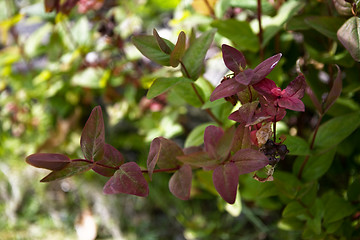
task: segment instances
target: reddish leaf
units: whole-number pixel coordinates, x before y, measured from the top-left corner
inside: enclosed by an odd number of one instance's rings
[[[103,158],[99,161],[97,161],[92,169],[94,171],[99,174],[103,176],[109,177],[113,175],[118,168],[124,163],[124,160],[122,155],[117,149],[112,146],[108,144],[105,144],[104,149],[104,154]],[[109,166],[107,167],[104,166]]]
[[[185,164],[179,169],[179,170],[174,173],[170,179],[169,184],[169,188],[171,193],[178,198],[182,200],[187,200],[190,198],[190,194],[192,178],[192,169],[189,165]]]
[[[252,149],[242,149],[238,151],[232,156],[231,161],[234,161],[237,166],[239,170],[239,174],[244,174],[256,171],[266,166],[269,162],[267,157],[262,153],[256,150]]]
[[[145,179],[139,166],[134,162],[129,162],[122,165],[109,180],[104,186],[103,191],[106,194],[115,194],[122,193],[145,197],[148,195],[149,191],[148,184]]]
[[[232,162],[229,162],[224,165],[221,165],[216,168],[213,173],[213,182],[216,189],[220,195],[224,200],[230,204],[232,204],[235,202],[237,191],[239,179],[239,170],[236,165],[236,164]]]
[[[179,62],[184,55],[185,51],[186,43],[186,36],[184,32],[182,31],[181,31],[178,37],[177,43],[176,44],[173,50],[170,55],[170,63],[172,67],[174,67],[178,66]]]
[[[105,134],[104,125],[101,107],[97,105],[92,111],[83,129],[80,142],[81,148],[84,155],[87,160],[98,161],[102,159],[104,154]]]
[[[31,165],[35,167],[48,169],[51,170],[60,170],[64,168],[71,162],[70,158],[65,155],[61,154],[45,153],[35,153],[37,154],[28,155],[30,156],[26,157],[26,162]]]
[[[222,45],[222,50],[223,58],[224,62],[228,69],[229,69],[235,73],[236,74],[244,70],[246,66],[246,61],[244,56],[241,52],[234,48],[225,44]]]
[[[291,81],[285,89],[286,96],[295,98],[302,99],[304,95],[307,84],[306,83],[305,78],[303,74],[299,74],[293,81]]]
[[[58,10],[59,6],[60,0],[45,0],[44,3],[45,8],[45,12],[51,12],[55,9],[56,10]]]
[[[240,124],[237,128],[235,134],[234,140],[231,151],[233,152],[237,152],[238,150],[246,148],[250,148],[251,146],[250,131],[249,127],[245,127],[245,126]]]
[[[228,129],[227,129],[218,141],[217,145],[216,146],[216,155],[218,159],[222,162],[228,159],[230,155],[230,153],[234,139],[235,133],[235,129],[236,128],[232,127]]]
[[[238,82],[233,78],[232,79],[228,79],[224,81],[215,88],[210,97],[210,101],[214,101],[225,97],[229,97],[241,91],[246,88],[246,86],[241,84]]]
[[[219,160],[209,157],[208,153],[206,152],[195,152],[197,153],[192,153],[187,155],[179,156],[178,155],[177,159],[186,164],[188,164],[195,167],[201,167],[206,168],[211,167],[215,165],[219,164]]]
[[[277,102],[279,107],[284,108],[295,111],[300,111],[304,112],[305,110],[305,106],[303,102],[299,99],[295,98],[281,98],[277,100]]]
[[[283,54],[279,53],[265,60],[258,65],[254,70],[255,75],[253,80],[252,84],[255,84],[260,81],[264,79],[273,69],[278,63],[280,60],[282,55]]]
[[[248,86],[252,81],[255,75],[253,70],[251,69],[247,69],[244,71],[239,73],[235,76],[235,80],[241,84]]]
[[[319,101],[314,93],[310,87],[309,85],[306,89],[306,92],[310,98],[313,104],[317,111],[321,114],[323,114],[323,111],[321,103]]]
[[[177,159],[177,155],[178,156],[184,155],[182,150],[177,144],[172,141],[162,137],[158,137],[153,140],[151,144],[147,160],[147,166],[149,178],[152,179],[152,175],[153,171],[155,168],[156,164],[161,168],[174,168],[178,167],[179,163]]]
[[[324,104],[324,109],[323,111],[324,113],[328,111],[331,106],[335,103],[336,99],[340,96],[342,89],[342,84],[341,71],[338,65],[336,65],[338,72],[337,76],[333,83],[332,87],[329,92]]]
[[[70,177],[74,175],[82,173],[87,171],[91,169],[93,165],[92,163],[86,162],[82,160],[84,159],[76,159],[71,161],[66,167],[58,171],[53,171],[45,177],[39,181],[42,182],[48,182],[56,180],[59,180]]]
[[[224,134],[224,132],[222,129],[222,128],[211,125],[211,126],[206,127],[204,134],[204,146],[205,150],[209,155],[210,158],[218,159],[217,158],[216,148],[221,138]]]
[[[253,85],[253,88],[259,93],[265,97],[270,101],[274,101],[277,97],[273,95],[272,90],[272,89],[276,89],[278,88],[274,81],[266,78],[256,84]]]
[[[171,53],[171,49],[170,48],[162,38],[161,38],[156,30],[157,29],[153,29],[153,34],[156,40],[158,45],[161,50],[162,51],[167,54],[170,54]]]

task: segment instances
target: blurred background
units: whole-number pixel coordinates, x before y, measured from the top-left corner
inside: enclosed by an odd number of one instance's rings
[[[127,161],[135,161],[145,166],[151,139],[160,136],[172,139],[182,146],[187,135],[200,124],[204,130],[210,120],[204,112],[186,103],[183,97],[186,93],[175,90],[150,100],[145,97],[148,88],[157,76],[170,76],[176,70],[163,68],[143,57],[131,43],[130,39],[133,34],[152,34],[152,29],[156,28],[161,36],[175,42],[181,29],[189,35],[192,28],[199,32],[207,30],[215,17],[243,19],[255,19],[256,1],[176,0],[93,0],[65,1],[69,6],[74,5],[73,9],[64,7],[59,13],[45,11],[43,0],[0,0],[0,239],[157,239],[228,239],[301,239],[301,228],[292,231],[277,225],[283,207],[267,183],[262,184],[253,180],[250,174],[241,176],[239,198],[234,205],[228,205],[215,193],[210,172],[196,172],[191,201],[182,201],[175,198],[168,190],[169,173],[157,173],[150,185],[150,195],[146,198],[123,195],[104,195],[101,190],[107,179],[91,171],[82,175],[46,184],[38,182],[48,172],[25,164],[25,156],[37,152],[49,152],[66,154],[72,158],[82,157],[79,141],[82,129],[93,107],[101,105],[104,115],[107,142],[121,151]],[[277,83],[288,82],[296,76],[295,63],[299,56],[306,56],[303,51],[303,35],[291,34],[282,30],[282,34],[270,41],[264,55],[273,55],[279,51],[283,52],[285,60],[270,75]],[[221,43],[231,43],[218,33],[215,38],[216,43],[209,49],[204,77],[213,84],[203,84],[208,96],[227,71],[222,61],[220,50]],[[279,131],[301,131],[302,136],[310,135],[314,110],[310,109],[310,115],[288,114],[287,123],[279,123]],[[348,53],[338,60],[350,69],[346,75],[359,79],[358,65],[353,67],[353,61]],[[349,109],[358,109],[358,104],[349,97],[344,104],[335,106],[334,116]],[[249,45],[242,47],[249,62],[254,65],[258,61],[258,50]],[[277,9],[274,1],[263,1],[265,14],[275,16]],[[312,62],[310,68],[315,78],[325,73],[321,62]],[[236,28],[228,29],[229,34],[218,24],[226,38]],[[347,87],[354,98],[359,96],[353,88]],[[201,142],[202,134],[193,139],[194,143]],[[226,113],[232,110],[231,106],[220,110]],[[295,128],[306,122],[310,126]],[[47,0],[47,5],[55,2]]]

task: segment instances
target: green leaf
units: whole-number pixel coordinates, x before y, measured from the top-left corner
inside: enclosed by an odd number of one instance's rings
[[[308,17],[305,19],[305,23],[319,32],[324,35],[334,40],[337,40],[337,32],[338,30],[344,22],[344,18],[339,17],[321,16],[310,16],[312,17]]]
[[[59,180],[70,177],[74,175],[82,173],[91,169],[93,165],[94,164],[92,164],[88,162],[72,160],[72,162],[70,163],[64,168],[58,171],[54,171],[47,175],[47,176],[40,180],[40,182],[48,182],[56,180]]]
[[[348,51],[355,61],[360,61],[360,18],[356,16],[353,16],[345,22],[337,32],[337,36],[339,40],[342,44]]]
[[[206,123],[199,125],[193,129],[187,137],[185,143],[185,148],[193,146],[199,146],[204,143],[204,134],[206,127],[207,127],[214,124],[211,123]]]
[[[288,155],[296,155],[303,156],[310,155],[311,152],[310,149],[309,145],[304,139],[297,136],[293,136],[287,135],[284,143],[287,147],[289,151]]]
[[[170,55],[167,54],[162,51],[159,46],[154,36],[145,35],[142,35],[138,36],[133,36],[132,38],[132,42],[135,46],[144,56],[157,63],[161,65],[168,66],[170,66]],[[171,42],[165,39],[163,39],[170,48],[171,50],[175,47],[174,46]]]
[[[258,39],[256,35],[252,30],[249,23],[246,21],[240,21],[232,19],[226,20],[216,20],[212,22],[211,26],[218,29],[218,33],[234,42],[237,48],[242,51],[249,50],[254,52],[258,51],[259,47],[259,43]]]
[[[182,31],[181,31],[178,37],[177,43],[176,44],[173,50],[170,55],[170,63],[172,67],[174,67],[178,66],[179,62],[184,55],[185,54],[186,40],[186,36],[184,32]]]
[[[74,75],[73,76],[71,80],[72,84],[83,87],[95,89],[104,88],[110,76],[110,72],[108,71],[104,71],[104,69],[100,68],[94,68],[91,67],[87,68],[83,71],[79,72]]]
[[[27,38],[25,44],[23,45],[26,56],[30,58],[35,57],[39,52],[39,47],[43,44],[44,40],[44,39],[51,31],[53,27],[52,24],[48,23],[46,24],[45,24],[38,29]]]
[[[205,32],[198,38],[194,40],[190,46],[186,51],[182,61],[186,69],[186,71],[183,67],[181,68],[184,75],[185,76],[194,80],[197,80],[200,75],[204,65],[204,60],[207,52],[213,40],[216,31],[217,30],[213,29],[212,30]]]
[[[147,98],[150,99],[151,99],[163,93],[171,88],[176,85],[180,83],[187,82],[193,82],[192,80],[187,78],[181,77],[172,77],[170,78],[159,78],[154,81],[149,90],[147,94]]]
[[[334,192],[330,191],[322,196],[321,199],[323,203],[325,212],[324,213],[324,225],[335,222],[341,219],[350,215],[354,212],[355,208],[348,202]]]
[[[195,87],[201,98],[204,99],[204,94],[201,88],[194,83],[182,82],[184,83],[179,83],[175,85],[172,89],[177,96],[177,97],[182,99],[186,101],[189,104],[195,107],[199,107],[203,105],[199,98],[196,94],[192,86],[193,83]]]
[[[348,200],[351,201],[356,201],[360,202],[360,178],[359,178],[357,179],[356,179],[352,182],[347,191]]]
[[[340,143],[359,127],[360,123],[360,112],[355,112],[353,113],[334,118],[321,125],[318,131],[315,141],[314,146],[317,148],[327,148],[331,147]]]
[[[306,215],[307,213],[307,209],[303,206],[297,201],[293,201],[289,203],[288,203],[284,209],[282,213],[282,216],[286,218],[292,217],[296,217],[300,215]]]
[[[90,31],[92,27],[91,28],[90,22],[89,22],[87,17],[84,16],[79,19],[75,25],[71,30],[72,35],[77,43],[81,46],[89,46],[89,45],[94,42],[92,41]]]

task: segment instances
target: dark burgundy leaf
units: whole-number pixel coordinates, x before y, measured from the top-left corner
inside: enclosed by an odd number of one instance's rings
[[[105,144],[104,151],[104,155],[102,159],[94,164],[94,166],[92,170],[99,174],[103,176],[109,177],[113,175],[118,168],[124,163],[124,160],[122,155],[117,149],[112,146],[108,144]]]
[[[235,133],[235,129],[236,128],[232,127],[228,129],[227,129],[218,141],[218,142],[216,145],[216,153],[217,159],[219,159],[221,163],[222,162],[228,159],[230,155],[230,153],[234,139]]]
[[[224,44],[222,46],[222,50],[223,58],[224,62],[228,69],[229,69],[235,73],[236,74],[244,70],[246,66],[246,62],[245,58],[241,52],[234,48],[228,45]]]
[[[26,162],[31,165],[35,167],[48,169],[51,170],[60,170],[64,168],[71,162],[70,158],[65,155],[61,154],[45,153],[35,153],[37,154],[28,155],[30,156],[26,157]]]
[[[224,134],[224,132],[222,129],[222,128],[211,125],[211,126],[206,127],[204,134],[204,148],[207,153],[208,153],[210,158],[218,159],[217,158],[216,148],[221,138]]]
[[[265,97],[269,101],[274,101],[276,98],[272,92],[272,90],[278,88],[274,81],[266,78],[256,84],[253,85],[253,88],[259,93]]]
[[[321,114],[323,114],[323,111],[321,103],[319,101],[314,93],[310,87],[309,85],[306,89],[306,92],[310,98],[313,104],[317,111]]]
[[[234,161],[239,170],[239,174],[244,174],[256,171],[266,166],[269,162],[267,157],[262,153],[256,150],[252,149],[242,149],[238,151],[232,156],[231,161]]]
[[[82,159],[76,159],[71,161],[66,167],[58,171],[53,171],[45,177],[39,181],[42,182],[48,182],[56,180],[59,180],[70,177],[74,175],[82,173],[87,171],[91,169],[93,165],[92,163],[87,162]]]
[[[236,164],[232,162],[229,162],[224,165],[221,165],[216,168],[213,173],[213,181],[215,188],[223,199],[230,204],[232,204],[235,202],[237,191],[239,179],[239,170],[236,165]]]
[[[279,107],[284,108],[295,111],[300,111],[304,112],[305,110],[305,106],[303,102],[299,99],[295,98],[281,98],[277,100],[277,102]]]
[[[156,30],[157,29],[153,29],[153,34],[157,42],[159,47],[161,50],[162,51],[167,54],[170,54],[172,50],[170,48],[162,38],[161,38]]]
[[[331,88],[327,97],[324,104],[324,109],[323,111],[324,113],[328,111],[333,104],[335,103],[336,99],[340,96],[342,89],[342,84],[341,71],[338,65],[336,65],[338,72],[337,76],[333,83],[332,88]]]
[[[151,144],[147,160],[147,166],[149,177],[151,180],[153,171],[155,168],[156,164],[161,168],[174,168],[178,167],[179,163],[177,159],[177,155],[178,156],[184,155],[182,150],[177,144],[172,141],[162,137],[158,137],[153,140]]]
[[[189,165],[185,164],[177,171],[176,171],[170,179],[169,184],[169,188],[171,193],[178,198],[182,200],[187,200],[190,198],[190,194],[192,178],[192,169]]]
[[[238,150],[246,148],[250,148],[252,144],[251,143],[250,135],[250,131],[249,127],[246,127],[242,124],[240,124],[236,129],[234,140],[231,151],[233,152],[237,152]]]
[[[289,83],[287,87],[285,89],[285,93],[287,97],[291,97],[301,99],[303,98],[305,91],[305,90],[307,86],[304,75],[303,74],[299,74],[293,81]]]
[[[234,95],[239,92],[246,88],[246,86],[239,83],[232,78],[233,79],[228,79],[224,81],[215,88],[210,97],[210,101],[215,101],[215,100],[227,97]]]
[[[255,75],[253,70],[251,69],[247,69],[244,71],[239,73],[235,76],[235,80],[241,84],[247,86],[251,83]]]
[[[260,81],[264,79],[273,69],[278,63],[280,60],[282,55],[283,54],[279,53],[265,60],[257,66],[254,70],[255,75],[253,80],[252,84],[255,84]]]
[[[102,159],[104,154],[105,136],[104,124],[103,119],[101,107],[97,105],[92,111],[83,129],[80,142],[81,148],[84,155],[87,160],[98,161]]]
[[[115,194],[122,193],[145,197],[148,195],[149,191],[148,184],[145,179],[139,166],[134,162],[129,162],[122,165],[109,180],[104,186],[103,191],[106,194]]]

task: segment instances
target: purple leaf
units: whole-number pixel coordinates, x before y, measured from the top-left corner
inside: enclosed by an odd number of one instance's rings
[[[255,75],[253,70],[251,69],[247,69],[244,71],[239,73],[235,76],[235,80],[241,84],[247,86],[251,83]]]
[[[342,84],[341,71],[338,65],[336,65],[338,72],[337,76],[333,83],[332,88],[331,88],[327,97],[324,104],[324,109],[323,111],[324,113],[328,111],[331,106],[335,103],[336,99],[340,96],[342,89]]]
[[[153,171],[155,168],[156,164],[161,168],[174,168],[178,167],[179,163],[177,159],[177,155],[178,156],[184,155],[182,150],[177,144],[172,141],[162,137],[158,137],[153,140],[150,146],[150,148],[147,160],[147,166],[149,178],[152,179],[152,175]]]
[[[206,152],[195,152],[197,153],[192,153],[187,155],[179,156],[178,155],[177,159],[186,164],[188,164],[195,167],[201,167],[206,168],[211,167],[218,164],[219,162],[219,160],[209,157],[208,153]]]
[[[157,29],[153,29],[153,34],[156,40],[158,45],[162,52],[167,53],[165,54],[169,54],[171,53],[171,49],[170,48],[162,38],[161,38],[156,30]]]
[[[230,204],[232,204],[235,202],[237,191],[239,179],[239,170],[236,165],[236,164],[232,162],[229,162],[224,165],[221,165],[216,168],[213,173],[213,181],[215,188],[223,199]]]
[[[80,142],[81,148],[84,155],[87,160],[94,161],[98,161],[102,159],[104,154],[105,136],[104,124],[103,119],[101,107],[97,105],[92,111],[83,129]]]
[[[251,143],[250,135],[250,131],[249,127],[245,127],[245,126],[240,124],[237,128],[235,134],[234,140],[231,151],[233,152],[237,152],[238,150],[246,148],[250,148],[252,144]]]
[[[170,179],[169,184],[169,188],[171,193],[178,198],[182,200],[187,200],[190,198],[190,194],[192,178],[192,169],[189,165],[185,164],[177,171],[176,171]]]
[[[259,93],[265,97],[266,97],[266,99],[270,101],[274,101],[276,98],[277,97],[273,95],[272,90],[278,88],[274,81],[266,78],[256,84],[253,85],[253,88]]]
[[[39,181],[42,182],[48,182],[56,180],[59,180],[70,177],[74,175],[82,173],[87,171],[91,169],[93,165],[92,163],[87,162],[82,159],[76,159],[71,161],[66,167],[58,171],[53,171],[45,177]]]
[[[265,60],[258,65],[254,70],[255,75],[253,80],[252,84],[255,84],[260,81],[264,79],[273,69],[278,63],[280,60],[282,55],[283,54],[279,53]]]
[[[104,186],[103,191],[106,194],[115,194],[122,193],[145,197],[148,195],[149,191],[148,184],[145,179],[139,166],[134,162],[129,162],[122,165],[109,180]]]
[[[216,148],[221,138],[224,134],[224,132],[222,129],[222,128],[211,125],[211,126],[206,127],[204,134],[204,146],[205,150],[209,155],[210,158],[218,159],[217,158]]]
[[[26,157],[26,162],[31,165],[38,168],[43,168],[51,170],[60,170],[64,168],[71,162],[70,158],[65,155],[61,154],[45,153],[35,153],[37,154],[33,154]]]
[[[279,107],[284,108],[295,111],[300,111],[304,112],[305,110],[305,106],[303,102],[299,99],[295,98],[281,98],[277,100],[277,102]]]
[[[306,92],[310,98],[313,104],[317,111],[321,114],[323,114],[323,111],[321,103],[319,101],[314,93],[310,87],[309,85],[306,89]]]
[[[235,133],[235,129],[236,128],[232,127],[228,129],[227,129],[218,141],[217,145],[216,146],[216,153],[217,159],[219,159],[221,163],[229,158],[231,149],[233,144]]]
[[[234,48],[228,45],[224,44],[222,46],[222,50],[223,58],[224,62],[228,69],[229,69],[235,73],[236,74],[242,71],[246,66],[246,61],[244,56],[241,52]]]
[[[215,88],[210,97],[210,101],[215,101],[215,100],[227,97],[234,95],[239,92],[246,88],[246,86],[239,83],[233,78],[222,81],[216,88]]]
[[[99,161],[95,162],[95,164],[92,170],[99,174],[103,176],[109,177],[113,175],[118,168],[124,163],[124,159],[121,153],[115,148],[111,145],[107,144],[105,144],[104,149],[104,154],[103,158]],[[107,166],[109,167],[104,167]]]
[[[232,156],[231,161],[234,161],[239,170],[239,174],[244,174],[256,171],[266,166],[269,162],[267,157],[262,153],[256,150],[252,149],[242,149],[238,151]]]
[[[304,75],[303,74],[299,74],[293,81],[289,83],[287,87],[285,88],[285,92],[287,97],[291,97],[299,99],[302,99],[304,95],[305,91],[305,90],[307,86]]]

